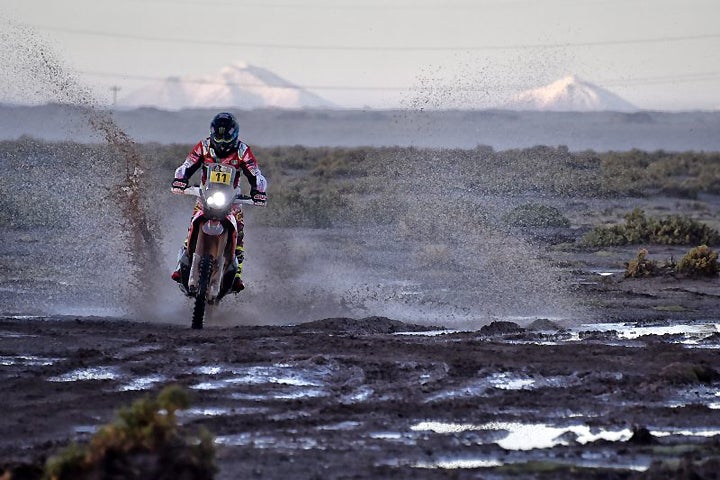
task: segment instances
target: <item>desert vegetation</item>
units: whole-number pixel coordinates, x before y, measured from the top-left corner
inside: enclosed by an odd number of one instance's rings
[[[583,244],[589,246],[615,246],[633,244],[685,245],[717,245],[720,241],[720,233],[704,224],[693,219],[679,215],[672,215],[660,218],[647,216],[642,209],[636,209],[624,216],[625,223],[611,226],[599,226],[586,234],[582,239]]]
[[[676,268],[679,273],[692,277],[716,277],[718,274],[718,253],[712,250],[705,245],[701,245],[692,249],[681,259]]]
[[[156,398],[141,398],[128,407],[120,409],[114,422],[101,428],[93,437],[88,445],[72,444],[48,460],[43,480],[76,480],[102,478],[136,478],[206,480],[213,478],[216,469],[214,463],[215,454],[212,436],[205,429],[189,434],[177,422],[177,412],[189,406],[189,397],[186,391],[176,386],[169,386],[162,390]]]
[[[677,275],[692,278],[713,278],[718,276],[718,253],[705,245],[702,245],[691,249],[677,262],[672,258],[659,262],[648,257],[648,249],[640,248],[636,257],[625,264],[625,278],[642,278],[666,275]]]
[[[272,215],[257,216],[256,222],[275,225],[319,228],[340,225],[349,221],[373,224],[399,223],[419,203],[441,202],[455,210],[474,211],[475,221],[484,221],[488,216],[478,198],[486,196],[520,197],[530,195],[542,197],[607,197],[663,195],[680,199],[694,198],[701,194],[720,194],[720,153],[682,152],[572,152],[564,147],[539,147],[502,151],[480,146],[473,149],[363,148],[311,148],[297,146],[254,148],[269,182]],[[15,165],[16,173],[6,176],[1,191],[0,225],[18,228],[30,228],[37,225],[62,224],[58,219],[77,210],[78,205],[61,201],[69,190],[76,192],[80,207],[94,204],[117,193],[114,189],[124,173],[124,163],[117,160],[119,153],[105,145],[45,142],[23,137],[16,141],[0,142],[0,158],[7,165]],[[632,212],[624,229],[601,229],[586,238],[587,245],[609,245],[637,242],[636,235],[655,235],[654,241],[712,245],[718,243],[718,234],[679,217],[655,221],[638,212]],[[141,144],[136,146],[143,160],[144,193],[151,200],[163,202],[174,170],[184,159],[192,145]],[[505,221],[518,226],[564,226],[563,212],[535,202],[519,207],[505,216]],[[670,234],[678,229],[686,233],[680,235]]]

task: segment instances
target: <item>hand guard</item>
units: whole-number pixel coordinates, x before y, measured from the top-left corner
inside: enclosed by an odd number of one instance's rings
[[[250,193],[250,197],[251,197],[253,201],[255,206],[266,206],[267,202],[267,196],[265,192],[261,192],[253,189]]]
[[[172,183],[172,190],[171,188],[172,193],[177,194],[183,194],[184,190],[188,187],[188,181],[187,179],[179,178],[175,178]]]

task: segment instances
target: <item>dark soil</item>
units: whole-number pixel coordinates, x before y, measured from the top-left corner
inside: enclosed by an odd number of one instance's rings
[[[679,343],[683,334],[623,339],[615,332],[582,332],[566,329],[547,330],[553,324],[541,321],[542,330],[529,331],[511,322],[496,322],[478,331],[437,333],[437,327],[410,325],[379,317],[360,319],[335,318],[286,327],[269,326],[216,328],[194,331],[186,327],[99,318],[5,318],[0,321],[0,379],[3,411],[0,462],[14,478],[37,478],[38,466],[70,441],[86,442],[97,427],[111,421],[117,408],[173,382],[192,391],[193,407],[180,416],[185,426],[205,426],[217,437],[219,478],[681,478],[713,478],[720,455],[718,405],[720,348],[715,334],[701,346]],[[498,443],[520,424],[525,425],[528,439],[539,441],[543,426],[558,428],[555,442],[531,448]],[[588,427],[591,434],[626,432],[618,438],[585,439],[571,427]]]

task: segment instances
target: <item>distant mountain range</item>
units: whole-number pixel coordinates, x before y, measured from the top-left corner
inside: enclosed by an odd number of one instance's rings
[[[262,108],[297,109],[327,109],[338,108],[332,102],[293,84],[266,69],[244,63],[238,63],[224,68],[216,74],[199,77],[169,77],[139,89],[119,99],[117,107],[123,109],[146,107],[175,111],[184,109],[211,108],[239,109],[246,110]],[[633,112],[639,109],[610,91],[574,76],[570,75],[544,86],[524,91],[512,97],[500,107],[504,109],[534,111],[569,111],[592,112],[602,111]]]
[[[560,79],[548,85],[522,92],[512,97],[503,107],[512,110],[568,111],[578,111],[582,112],[605,111],[628,112],[637,111],[638,108],[610,91],[571,75]]]
[[[199,77],[171,77],[139,89],[119,99],[117,108],[152,107],[167,110],[177,110],[195,108],[255,109],[260,108],[300,109],[305,108],[334,108],[332,103],[283,79],[277,75],[263,68],[243,63],[238,63],[222,69],[218,74]]]

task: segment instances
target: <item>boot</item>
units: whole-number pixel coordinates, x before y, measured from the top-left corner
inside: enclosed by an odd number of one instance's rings
[[[243,282],[239,273],[235,275],[235,277],[233,283],[231,287],[232,292],[237,293],[243,290],[244,290],[245,286]]]
[[[237,263],[237,269],[231,289],[232,292],[236,293],[244,290],[245,286],[241,278],[243,266],[244,256],[244,248],[241,246],[237,246],[235,252]]]
[[[172,272],[171,277],[172,280],[178,283],[182,283],[182,278],[181,267],[183,264],[187,264],[190,262],[187,258],[187,240],[185,240],[185,244],[180,250],[178,254],[178,258],[177,265],[174,271]]]

